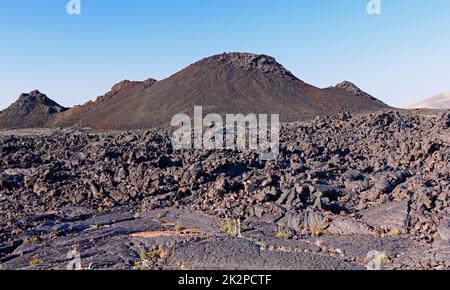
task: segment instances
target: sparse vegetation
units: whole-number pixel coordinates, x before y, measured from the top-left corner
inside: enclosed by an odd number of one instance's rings
[[[367,263],[366,265],[367,269],[372,270],[382,270],[384,266],[385,266],[390,263],[390,261],[387,256],[388,255],[384,252],[376,251],[370,251],[367,256]]]
[[[164,252],[162,249],[158,248],[152,250],[148,252],[141,252],[139,256],[139,261],[135,262],[135,269],[140,270],[152,270],[157,263],[164,257]]]
[[[149,258],[154,258],[156,257],[161,258],[163,253],[163,250],[158,248],[159,249],[155,249],[147,253],[146,257]]]
[[[400,236],[401,235],[401,231],[399,229],[395,228],[394,228],[390,230],[388,234],[390,236],[396,238]]]
[[[157,261],[158,253],[148,253],[157,240],[167,252],[171,247],[170,263],[158,263],[152,267],[179,267],[179,261],[198,249],[197,245],[235,247],[250,243],[269,251],[306,251],[318,259],[335,257],[343,255],[345,260],[361,266],[366,262],[360,252],[385,247],[392,264],[390,268],[429,269],[450,267],[449,262],[443,259],[450,223],[446,209],[446,180],[441,178],[448,165],[444,160],[450,153],[450,147],[441,142],[450,128],[450,112],[439,116],[391,112],[358,116],[344,113],[332,118],[319,118],[303,125],[291,124],[282,127],[280,158],[288,163],[269,168],[267,163],[258,163],[256,155],[233,152],[209,152],[205,155],[187,151],[182,154],[164,147],[170,142],[170,131],[156,129],[148,132],[96,133],[67,129],[46,137],[0,138],[8,148],[15,148],[26,155],[4,152],[4,159],[18,161],[0,174],[3,198],[0,202],[5,212],[4,234],[8,259],[2,266],[9,269],[26,268],[33,257],[38,257],[45,262],[37,268],[64,267],[67,251],[72,246],[82,247],[83,263],[95,260],[96,268],[130,269],[139,261],[142,249],[142,261]],[[41,143],[48,147],[49,158],[62,165],[66,154],[78,165],[59,173],[62,168],[28,158],[25,152],[38,156],[41,152],[29,148]],[[401,244],[401,257],[387,249],[399,246],[399,238],[418,242],[425,250],[418,253],[414,243]],[[149,154],[143,141],[155,150],[143,168],[135,159]],[[414,144],[427,136],[431,138],[424,148],[403,146],[397,144]],[[94,183],[101,196],[97,198],[89,192],[88,183]],[[302,140],[301,157],[289,158],[298,146],[298,140]],[[385,144],[373,142],[380,132],[386,133]],[[135,175],[142,169],[146,179],[136,184]],[[46,202],[39,203],[28,194],[33,190]],[[34,186],[20,176],[32,176],[39,179]],[[110,256],[119,253],[123,258],[109,265]],[[267,268],[280,266],[277,261],[267,259]],[[8,253],[19,247],[14,253],[25,251],[23,256]],[[59,178],[70,176],[68,182],[58,182]],[[343,152],[335,155],[334,148],[342,148]],[[286,268],[299,266],[286,261]],[[96,139],[96,146],[84,146]],[[423,186],[428,187],[426,193],[418,190]],[[114,238],[106,243],[102,236]],[[351,250],[359,254],[353,259]],[[235,255],[224,250],[224,255]],[[241,230],[245,239],[239,238]],[[71,142],[59,142],[65,138]],[[120,184],[114,180],[120,177]]]
[[[37,258],[34,258],[30,260],[29,265],[29,266],[34,268],[39,266],[39,265],[43,264],[43,261]]]
[[[181,231],[185,230],[185,228],[182,224],[178,223],[175,225],[175,230],[178,232],[183,232]]]
[[[24,240],[24,244],[34,244],[39,242],[40,240],[41,242],[41,238],[36,236],[32,236],[34,237],[30,237]]]
[[[165,212],[159,212],[156,214],[156,218],[159,219],[161,219],[165,217],[167,213]]]
[[[327,229],[322,228],[318,228],[313,231],[314,235],[319,237],[328,234],[328,233]]]
[[[287,237],[287,235],[285,233],[281,232],[277,232],[277,235],[276,233],[275,237],[281,239],[286,239]]]
[[[222,222],[220,229],[220,232],[223,233],[228,234],[232,236],[236,236],[237,237],[241,235],[241,229],[240,220],[236,220],[227,218]]]

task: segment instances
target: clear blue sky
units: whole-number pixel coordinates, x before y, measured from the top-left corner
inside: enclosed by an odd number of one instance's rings
[[[66,12],[67,0],[0,0],[0,108],[4,108],[16,99],[20,93],[38,89],[63,105],[69,106],[83,103],[107,91],[116,82],[123,79],[142,80],[150,77],[162,79],[201,58],[226,51],[243,51],[270,54],[302,80],[320,87],[329,86],[348,79],[375,96],[392,105],[399,106],[445,91],[450,91],[450,0],[382,0],[382,15],[370,16],[366,11],[367,0],[122,0],[82,0],[82,14],[70,16]]]

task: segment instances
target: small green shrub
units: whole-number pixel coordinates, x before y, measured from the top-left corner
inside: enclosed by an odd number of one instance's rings
[[[156,214],[156,218],[159,219],[161,219],[165,217],[166,216],[166,212],[160,212]]]
[[[178,223],[175,225],[175,230],[178,232],[183,232],[181,231],[185,230],[185,228],[182,224]]]
[[[287,237],[287,235],[285,233],[281,232],[277,232],[277,235],[276,233],[275,237],[281,239],[286,239]]]
[[[43,262],[43,261],[37,258],[34,258],[30,260],[29,265],[29,266],[34,268],[39,266],[44,263]]]
[[[158,248],[159,249],[154,249],[148,252],[141,252],[139,256],[139,261],[135,262],[135,269],[140,270],[151,270],[158,263],[160,259],[162,259],[164,255],[164,251],[162,249]]]
[[[30,237],[24,240],[24,243],[27,244],[33,244],[37,243],[41,240],[40,237],[34,236],[32,237]]]
[[[220,232],[223,233],[238,237],[241,233],[240,222],[239,220],[234,220],[227,218],[222,222],[220,229]]]

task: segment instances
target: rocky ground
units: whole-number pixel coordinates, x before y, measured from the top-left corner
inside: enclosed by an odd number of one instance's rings
[[[4,132],[0,133],[0,267],[4,269],[62,269],[74,259],[75,252],[80,254],[82,267],[94,269],[364,269],[373,265],[388,269],[450,269],[450,112],[435,114],[419,114],[392,112],[382,112],[357,116],[344,113],[337,117],[318,118],[310,122],[287,124],[282,128],[280,157],[277,162],[261,162],[255,152],[213,151],[173,151],[169,131],[161,129],[129,132],[95,132],[71,129]]]

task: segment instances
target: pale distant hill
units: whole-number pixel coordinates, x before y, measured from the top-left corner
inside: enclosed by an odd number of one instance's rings
[[[434,97],[417,102],[408,106],[407,108],[410,109],[426,108],[429,109],[450,109],[450,92],[446,93],[443,93]]]

